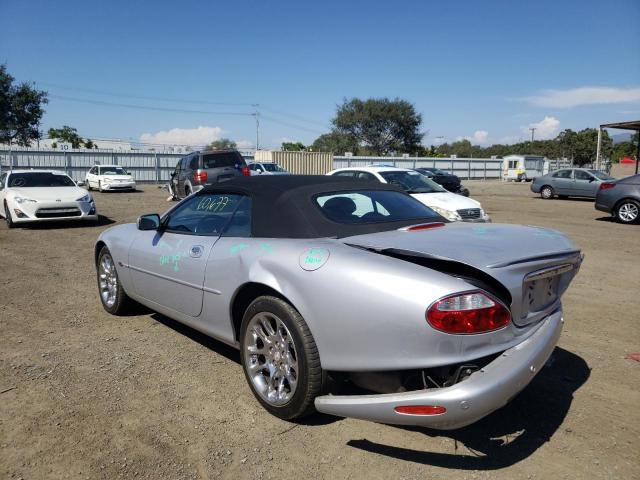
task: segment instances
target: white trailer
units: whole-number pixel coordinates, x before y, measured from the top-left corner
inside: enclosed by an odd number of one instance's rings
[[[503,180],[508,181],[531,181],[536,177],[544,175],[545,171],[545,162],[548,162],[544,156],[522,155],[510,155],[503,158]]]

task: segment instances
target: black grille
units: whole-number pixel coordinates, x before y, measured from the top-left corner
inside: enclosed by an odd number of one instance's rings
[[[457,210],[457,212],[463,220],[468,220],[477,219],[481,218],[481,210],[478,208],[472,208],[468,209],[463,209]]]
[[[69,207],[71,208],[64,208],[42,208],[36,211],[35,217],[40,218],[51,218],[70,217],[81,216],[81,211],[77,208]]]

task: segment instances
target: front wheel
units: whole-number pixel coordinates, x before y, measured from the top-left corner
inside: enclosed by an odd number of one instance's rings
[[[290,420],[301,418],[315,411],[314,400],[322,392],[323,376],[319,355],[314,339],[304,319],[292,306],[280,298],[269,296],[262,296],[253,301],[244,314],[240,335],[241,343],[241,359],[246,379],[255,397],[266,410],[281,419]]]
[[[540,194],[543,199],[552,199],[554,195],[553,187],[549,186],[543,186],[540,191]]]
[[[97,265],[97,280],[101,302],[104,309],[109,313],[115,315],[121,315],[126,313],[130,306],[131,301],[119,281],[115,263],[108,248],[104,246],[99,253]]]
[[[103,190],[101,185],[101,181],[99,181],[98,184],[98,190],[99,192],[103,192]]]
[[[640,219],[640,203],[633,200],[623,200],[617,207],[615,211],[615,217],[619,222],[628,224],[637,223]]]
[[[5,202],[4,206],[6,223],[8,228],[11,229],[15,227],[15,223],[14,223],[12,218],[11,213],[6,202]]]

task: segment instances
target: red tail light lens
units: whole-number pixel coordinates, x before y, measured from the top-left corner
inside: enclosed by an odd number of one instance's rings
[[[249,168],[245,166],[246,167],[242,167],[241,171],[242,171],[243,176],[249,176],[251,175],[250,170]]]
[[[428,223],[415,225],[399,229],[401,230],[409,232],[418,231],[435,228],[444,227],[445,225],[444,223],[440,222],[431,222],[433,223]]]
[[[602,190],[610,189],[615,187],[616,185],[615,183],[607,182],[602,182],[600,185],[599,189]]]
[[[509,311],[502,303],[482,292],[477,291],[447,296],[433,303],[426,312],[427,322],[436,329],[447,333],[458,334],[472,334],[492,331],[506,326],[511,320],[511,315]]]
[[[199,184],[203,184],[206,183],[208,176],[207,172],[202,170],[197,170],[194,176],[195,181]]]

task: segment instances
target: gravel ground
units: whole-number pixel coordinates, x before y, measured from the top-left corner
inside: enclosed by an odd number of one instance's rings
[[[138,214],[166,210],[165,192],[153,185],[137,193],[94,193],[100,213],[105,216],[101,225],[61,225],[10,230],[0,227],[0,478],[366,478],[371,479],[408,478],[523,478],[640,478],[639,450],[640,428],[640,364],[626,356],[639,351],[638,314],[640,310],[640,226],[620,226],[593,209],[593,202],[577,200],[544,201],[533,195],[527,185],[469,182],[473,196],[482,202],[496,222],[533,224],[555,228],[567,233],[587,256],[581,271],[564,298],[566,325],[552,361],[518,397],[504,408],[472,426],[451,432],[410,429],[318,415],[301,424],[287,423],[271,416],[256,403],[245,382],[236,351],[144,308],[126,318],[112,317],[103,311],[98,298],[91,250],[98,234],[112,223],[133,222]]]

